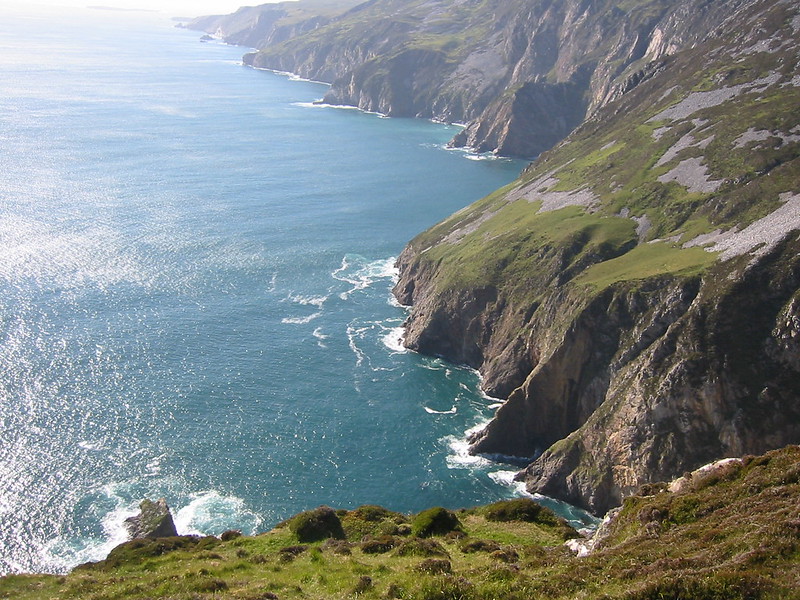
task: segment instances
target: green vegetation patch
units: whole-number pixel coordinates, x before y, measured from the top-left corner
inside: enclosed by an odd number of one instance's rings
[[[685,249],[667,242],[642,244],[619,257],[593,265],[575,279],[575,283],[581,285],[590,285],[597,289],[604,289],[618,282],[639,280],[666,275],[676,275],[689,276],[699,273],[716,261],[716,254],[697,247]]]
[[[441,243],[429,249],[424,256],[424,260],[437,263],[439,274],[437,284],[440,289],[460,289],[494,286],[519,303],[532,303],[556,278],[566,282],[589,265],[621,255],[636,244],[635,222],[630,219],[605,216],[588,212],[583,207],[571,206],[555,211],[539,212],[540,204],[521,199],[504,207],[467,234],[458,244]]]
[[[800,600],[800,519],[797,509],[800,492],[800,447],[793,446],[758,457],[749,457],[703,476],[693,476],[683,491],[670,494],[664,485],[649,485],[642,494],[627,499],[599,548],[588,557],[578,558],[564,547],[561,527],[545,524],[547,512],[515,500],[456,511],[462,534],[429,538],[402,536],[391,538],[391,550],[365,553],[362,540],[328,540],[299,545],[287,524],[259,536],[200,543],[205,538],[169,539],[130,545],[114,553],[121,561],[80,568],[67,575],[13,575],[0,578],[0,598],[19,600],[140,600],[160,598],[175,600],[213,600],[223,598],[242,600],[319,600],[354,598],[420,600],[527,600],[545,598],[556,600],[653,600],[660,599],[703,600]],[[376,506],[352,511],[333,511],[343,522],[356,511],[365,522],[379,523],[396,514]],[[348,554],[336,551],[347,544]]]
[[[411,522],[412,532],[414,535],[422,538],[434,536],[442,536],[450,533],[464,531],[458,518],[453,512],[441,507],[435,507],[426,510],[416,515]]]
[[[301,542],[317,542],[328,538],[341,539],[346,538],[340,519],[334,510],[329,507],[322,506],[316,509],[298,514],[289,521],[289,529],[297,538]]]

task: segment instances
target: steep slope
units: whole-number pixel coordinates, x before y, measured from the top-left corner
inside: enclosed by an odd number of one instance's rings
[[[335,511],[325,507],[299,514],[270,532],[250,538],[226,531],[220,538],[189,536],[134,541],[116,547],[106,560],[81,566],[68,575],[14,575],[0,578],[0,598],[80,600],[172,598],[176,600],[234,598],[246,600],[360,598],[447,600],[527,600],[533,598],[563,599],[648,600],[671,598],[690,600],[797,600],[800,596],[800,520],[796,509],[800,488],[800,447],[790,447],[758,457],[749,456],[693,475],[678,485],[654,485],[626,501],[621,510],[603,525],[590,555],[578,558],[565,549],[564,540],[578,535],[545,509],[524,498],[451,513],[433,508],[411,518],[374,506]],[[451,524],[442,531],[421,533],[421,525],[444,515]],[[322,517],[334,527],[325,529]]]
[[[184,25],[186,28],[210,33],[231,44],[255,48],[276,44],[305,33],[327,24],[334,18],[362,1],[360,0],[300,0],[255,6],[243,6],[233,14],[225,15],[215,15],[199,17]]]
[[[534,157],[558,143],[589,115],[648,78],[660,68],[662,58],[707,39],[745,0],[710,2],[706,0],[459,0],[369,0],[336,17],[327,12],[318,18],[308,18],[315,5],[302,0],[304,19],[292,18],[293,27],[273,25],[274,17],[292,3],[243,9],[227,19],[197,20],[190,26],[224,34],[228,41],[256,46],[262,50],[244,57],[247,65],[293,72],[310,79],[333,82],[325,103],[351,105],[392,116],[421,117],[468,124],[452,144],[509,156]]]
[[[704,41],[662,59],[639,84],[597,112],[562,143],[530,166],[519,180],[413,239],[399,260],[402,275],[394,293],[403,304],[412,305],[405,342],[410,348],[469,364],[483,372],[487,393],[508,399],[489,425],[472,439],[474,452],[536,458],[520,475],[530,491],[550,494],[602,514],[643,483],[669,478],[719,457],[755,453],[800,440],[800,44],[800,7],[790,1],[713,2],[718,21]],[[672,9],[675,16],[699,5],[689,0]]]

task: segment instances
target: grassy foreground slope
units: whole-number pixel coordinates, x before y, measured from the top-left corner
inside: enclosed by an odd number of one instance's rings
[[[223,533],[222,539],[183,537],[133,541],[116,548],[104,562],[81,566],[66,576],[17,575],[0,578],[0,599],[148,599],[201,600],[219,598],[258,600],[272,599],[389,598],[432,600],[548,599],[711,600],[800,599],[800,447],[792,446],[757,457],[749,456],[706,473],[695,473],[685,479],[679,491],[669,492],[665,484],[651,485],[626,501],[606,526],[595,551],[578,559],[563,543],[577,534],[547,510],[523,499],[454,512],[433,509],[412,517],[369,506],[350,511],[318,510],[296,516],[267,533],[250,538]]]

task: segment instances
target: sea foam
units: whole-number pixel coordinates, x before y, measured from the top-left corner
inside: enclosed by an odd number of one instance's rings
[[[256,533],[262,522],[262,518],[254,512],[248,509],[244,501],[240,498],[233,496],[225,496],[214,490],[197,492],[191,496],[190,502],[175,513],[174,520],[178,532],[183,535],[218,535],[226,530],[237,529],[248,535]]]
[[[395,353],[404,353],[409,351],[404,345],[405,329],[402,327],[392,327],[381,339],[384,345],[390,350]]]
[[[353,285],[350,289],[338,294],[341,299],[346,300],[354,293],[368,288],[378,281],[387,279],[393,282],[398,277],[399,271],[395,265],[395,257],[370,261],[359,255],[349,254],[344,256],[340,267],[331,273],[333,279]]]

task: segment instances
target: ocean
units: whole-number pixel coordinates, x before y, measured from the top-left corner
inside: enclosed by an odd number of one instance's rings
[[[63,572],[80,563],[101,558],[125,537],[123,522],[144,498],[167,498],[180,533],[218,534],[230,528],[256,534],[297,512],[324,504],[346,509],[369,503],[411,513],[437,504],[457,509],[519,494],[510,479],[514,467],[466,455],[465,432],[488,420],[497,402],[480,394],[478,375],[471,370],[404,350],[400,339],[406,311],[391,298],[395,258],[413,236],[462,207],[514,179],[525,163],[448,150],[445,146],[458,127],[314,105],[327,86],[241,66],[242,48],[207,42],[159,14],[70,8],[52,12],[0,7],[0,482],[0,572]],[[565,516],[580,519],[580,512],[555,504]]]

